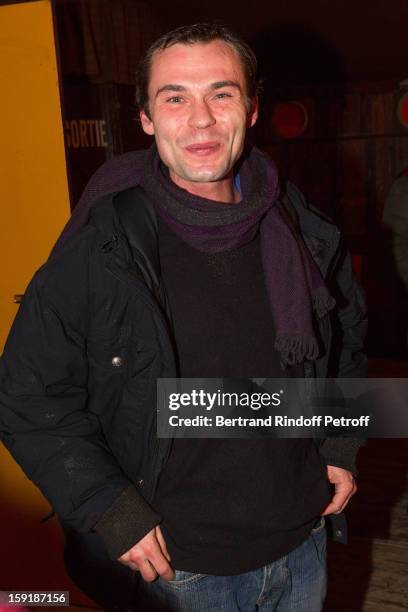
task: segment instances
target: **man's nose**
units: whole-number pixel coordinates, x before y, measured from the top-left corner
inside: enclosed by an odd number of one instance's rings
[[[203,129],[215,124],[216,120],[211,111],[210,107],[206,101],[196,101],[192,107],[189,119],[189,126],[191,127]]]

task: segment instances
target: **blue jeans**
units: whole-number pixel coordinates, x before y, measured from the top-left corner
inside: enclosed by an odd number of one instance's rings
[[[162,603],[158,609],[168,612],[302,612],[319,612],[322,608],[326,592],[326,532],[323,518],[320,524],[300,546],[279,560],[256,570],[233,576],[217,576],[176,571],[174,580],[169,582],[160,579],[145,585],[153,600]]]

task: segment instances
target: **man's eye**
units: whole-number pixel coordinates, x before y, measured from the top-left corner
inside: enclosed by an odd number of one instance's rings
[[[233,96],[229,93],[225,92],[219,92],[221,93],[217,93],[215,97],[218,99],[230,98]]]
[[[176,104],[181,102],[182,100],[183,99],[179,96],[172,96],[172,97],[167,99],[167,102],[172,103],[176,103]]]

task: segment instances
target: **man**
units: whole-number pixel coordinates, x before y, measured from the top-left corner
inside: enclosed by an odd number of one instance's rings
[[[31,478],[51,501],[68,534],[68,566],[77,583],[108,609],[129,606],[131,578],[140,574],[152,601],[169,610],[321,610],[325,589],[325,528],[321,516],[341,512],[356,489],[352,473],[358,441],[327,439],[320,446],[312,440],[156,439],[156,380],[160,377],[257,377],[363,375],[365,362],[361,350],[365,320],[364,301],[334,227],[308,209],[300,193],[290,185],[281,202],[275,166],[264,153],[244,147],[246,130],[257,122],[256,59],[247,45],[225,27],[202,24],[180,28],[158,39],[147,52],[138,76],[141,127],[156,140],[150,151],[128,154],[105,164],[93,178],[49,261],[37,274],[28,289],[9,338],[3,359],[2,426],[4,442]],[[83,576],[94,564],[95,584]],[[327,290],[326,283],[337,299],[337,308]]]
[[[392,184],[384,205],[383,218],[383,224],[389,231],[392,242],[392,249],[396,271],[406,290],[408,290],[408,169],[406,169]]]

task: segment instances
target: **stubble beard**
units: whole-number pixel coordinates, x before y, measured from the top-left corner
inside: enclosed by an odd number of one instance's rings
[[[189,168],[185,166],[180,166],[180,172],[176,172],[180,178],[186,181],[197,183],[203,183],[216,182],[224,179],[230,173],[232,169],[229,168],[227,163],[223,163],[225,164],[220,164],[220,166],[216,168],[206,168],[202,169],[198,168],[197,169]]]

